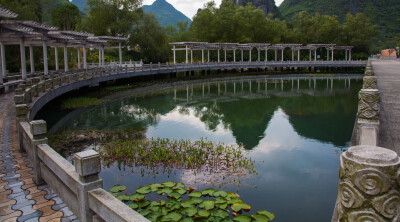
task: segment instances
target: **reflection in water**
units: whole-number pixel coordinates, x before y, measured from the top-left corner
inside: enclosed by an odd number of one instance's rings
[[[239,193],[253,207],[252,211],[267,209],[275,212],[279,221],[309,221],[329,221],[336,201],[338,179],[337,177],[340,149],[349,144],[357,107],[357,92],[361,85],[361,76],[300,77],[292,76],[244,79],[238,79],[204,82],[191,82],[154,88],[136,89],[112,96],[114,102],[100,106],[76,111],[61,119],[55,124],[49,123],[52,133],[65,130],[102,129],[139,129],[145,131],[146,137],[196,140],[203,138],[228,144],[243,144],[245,148],[244,152],[256,162],[255,169],[259,172],[258,176],[238,178],[240,185],[224,185],[223,189]],[[181,170],[170,176],[160,175],[155,178],[150,176],[141,178],[130,173],[130,168],[121,171],[115,166],[103,170],[101,174],[106,190],[117,183],[127,185],[132,191],[140,185],[169,180],[183,181],[187,186],[204,187],[209,186],[207,175],[194,175],[190,171]]]

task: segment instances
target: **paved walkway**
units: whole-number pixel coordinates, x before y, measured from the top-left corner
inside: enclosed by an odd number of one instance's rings
[[[0,221],[38,221],[42,222],[49,221],[76,221],[76,217],[72,213],[61,200],[47,185],[41,186],[37,186],[33,183],[32,168],[30,161],[26,158],[26,154],[19,152],[18,142],[16,130],[15,115],[15,109],[13,99],[13,92],[5,95],[0,95],[0,186]]]
[[[377,60],[372,62],[374,71],[377,78],[378,84],[378,88],[380,91],[381,102],[380,123],[379,146],[393,150],[400,154],[400,60]]]

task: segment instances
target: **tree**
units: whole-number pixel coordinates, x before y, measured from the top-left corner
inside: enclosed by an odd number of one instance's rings
[[[14,12],[19,14],[18,19],[21,20],[31,20],[39,22],[43,21],[42,20],[42,11],[41,4],[40,0],[0,0],[0,5],[9,9],[13,11]]]
[[[62,5],[52,9],[51,12],[51,19],[52,25],[59,27],[62,30],[75,30],[79,24],[80,24],[81,20],[80,12],[78,7],[71,3],[67,3],[69,4]]]

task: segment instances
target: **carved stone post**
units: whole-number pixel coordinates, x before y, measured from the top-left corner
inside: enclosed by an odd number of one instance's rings
[[[349,150],[341,155],[339,175],[340,179],[338,195],[338,218],[340,222],[367,221],[373,221],[382,222],[387,221],[396,222],[400,220],[399,212],[400,208],[400,197],[399,193],[400,181],[400,160],[396,152],[384,148],[372,146],[356,146],[349,148]]]
[[[375,89],[377,88],[376,84],[377,86],[377,81],[376,77],[372,76],[365,76],[363,79],[363,89]]]
[[[359,93],[359,100],[357,129],[358,145],[371,145],[376,146],[378,141],[379,129],[379,124],[380,102],[380,94],[379,90],[375,89],[361,89]]]
[[[44,183],[43,179],[41,175],[40,160],[38,154],[38,148],[37,146],[41,144],[47,144],[48,141],[46,136],[47,132],[47,125],[45,121],[43,120],[38,120],[30,122],[30,131],[32,135],[31,147],[30,147],[32,154],[32,158],[34,174],[34,178],[33,179],[36,184],[36,185],[40,185]]]
[[[29,110],[27,105],[25,104],[18,104],[15,106],[16,110],[16,125],[18,136],[19,145],[20,151],[24,152],[22,138],[23,140],[23,137],[21,133],[20,124],[20,122],[27,121],[28,117],[27,116]]]
[[[78,216],[80,221],[86,222],[87,221],[91,221],[95,213],[90,210],[88,200],[88,191],[100,188],[102,188],[102,180],[98,177],[101,170],[101,165],[100,156],[95,150],[89,150],[84,152],[76,153],[74,157],[75,169],[79,176],[80,185],[78,188],[78,199],[80,212]]]

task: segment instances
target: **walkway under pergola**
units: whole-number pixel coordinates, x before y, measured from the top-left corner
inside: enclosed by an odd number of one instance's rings
[[[243,62],[243,51],[249,51],[249,62],[251,62],[251,54],[253,49],[257,49],[258,54],[257,61],[261,61],[261,51],[265,51],[265,62],[269,61],[268,60],[268,50],[274,50],[275,54],[275,61],[279,61],[278,59],[278,52],[281,51],[281,59],[280,61],[284,61],[284,51],[286,48],[290,48],[292,53],[292,60],[290,61],[295,61],[295,53],[297,50],[297,60],[300,61],[301,59],[301,50],[309,50],[309,60],[312,61],[312,52],[314,52],[314,61],[317,61],[317,48],[325,48],[327,51],[327,61],[332,60],[330,61],[334,61],[334,50],[345,50],[345,61],[351,61],[351,50],[354,46],[338,46],[335,44],[310,44],[306,45],[298,44],[279,44],[259,43],[248,43],[244,44],[234,43],[219,43],[197,42],[174,42],[169,44],[172,45],[173,57],[174,64],[176,64],[176,51],[185,51],[186,58],[185,62],[189,64],[189,52],[190,54],[190,63],[193,63],[193,51],[202,51],[202,63],[206,62],[205,61],[204,56],[204,51],[207,51],[208,58],[207,62],[210,62],[210,51],[217,51],[217,59],[218,63],[221,62],[220,55],[220,51],[223,50],[224,52],[224,62],[227,62],[227,51],[233,51],[233,62],[236,62],[236,51],[240,49],[241,55],[241,62]]]
[[[95,36],[92,33],[71,31],[61,31],[56,27],[32,21],[20,20],[14,20],[19,15],[1,6],[0,7],[0,80],[0,84],[3,84],[3,80],[7,75],[5,45],[20,45],[20,50],[21,72],[23,81],[27,79],[26,56],[25,48],[29,47],[30,72],[33,73],[35,72],[33,47],[43,47],[43,68],[45,76],[49,74],[48,65],[48,47],[55,48],[55,67],[57,72],[59,68],[58,48],[64,48],[64,71],[69,72],[67,48],[74,48],[77,50],[78,64],[78,69],[87,69],[87,49],[98,49],[99,53],[99,66],[104,66],[104,49],[109,48],[119,48],[119,63],[122,64],[122,43],[128,38],[105,36]],[[110,42],[120,43],[118,46],[106,46]],[[83,60],[81,58],[81,48],[82,52]]]

